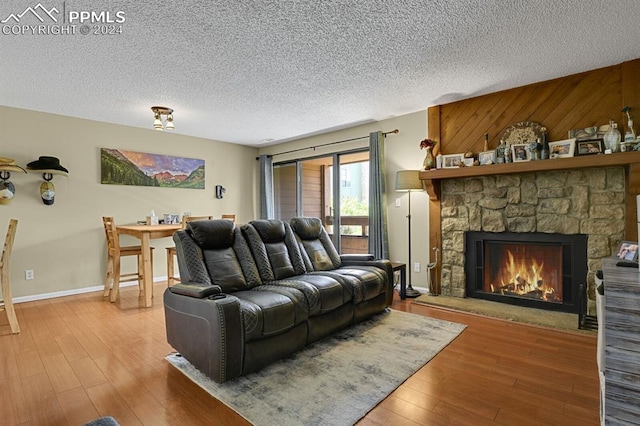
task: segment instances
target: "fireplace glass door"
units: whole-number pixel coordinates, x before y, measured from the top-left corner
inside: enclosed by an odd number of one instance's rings
[[[580,307],[578,295],[581,288],[586,288],[587,270],[587,236],[582,234],[514,233],[507,232],[495,233],[468,231],[465,235],[465,262],[466,296],[522,306],[551,310],[577,313]]]
[[[489,293],[540,300],[548,302],[563,303],[563,291],[562,248],[561,244],[511,243],[491,241],[485,241],[484,254],[484,268],[483,291]]]

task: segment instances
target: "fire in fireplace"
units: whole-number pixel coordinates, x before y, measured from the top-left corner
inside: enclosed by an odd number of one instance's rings
[[[557,303],[562,303],[562,248],[559,244],[516,243],[504,243],[491,241],[485,243],[485,261],[483,285],[483,291],[504,295],[523,297]]]
[[[472,231],[465,234],[466,243],[465,264],[467,296],[531,307],[569,312],[578,312],[578,290],[586,281],[587,271],[586,258],[587,235],[548,234],[540,233],[489,233]]]

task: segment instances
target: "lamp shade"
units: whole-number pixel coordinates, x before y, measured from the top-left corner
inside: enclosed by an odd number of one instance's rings
[[[401,170],[397,171],[396,178],[395,191],[424,191],[424,186],[423,182],[419,177],[420,170]]]

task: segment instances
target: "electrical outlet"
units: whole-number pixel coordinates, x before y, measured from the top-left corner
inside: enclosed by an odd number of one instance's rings
[[[395,201],[395,206],[396,208],[401,207],[401,199],[399,198],[398,197]]]
[[[34,271],[32,270],[25,270],[25,280],[33,280],[34,278]]]
[[[415,262],[414,265],[414,272],[420,272],[421,268],[420,270],[420,264],[419,262]]]

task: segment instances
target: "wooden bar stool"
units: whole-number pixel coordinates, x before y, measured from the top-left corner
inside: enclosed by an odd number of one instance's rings
[[[175,246],[166,248],[167,274],[167,288],[171,285],[181,281],[179,276],[176,275],[175,270],[174,263],[174,259],[177,255],[177,251]],[[214,216],[183,216],[182,221],[182,228],[185,228],[187,222],[198,220],[212,220]]]
[[[103,297],[109,296],[110,287],[113,282],[112,289],[114,293],[113,302],[118,296],[120,282],[127,279],[133,279],[137,280],[139,289],[142,289],[143,270],[142,259],[142,245],[132,246],[121,246],[113,217],[103,217],[103,222],[107,244],[107,264]],[[121,258],[126,256],[137,256],[137,271],[134,273],[121,274]],[[153,264],[153,255],[152,257],[152,266]],[[151,249],[153,254],[153,246]]]
[[[16,219],[11,219],[8,228],[0,261],[0,279],[3,299],[0,302],[0,309],[2,309],[6,312],[12,333],[16,334],[20,332],[20,330],[12,299],[9,268],[12,249],[18,222]]]

